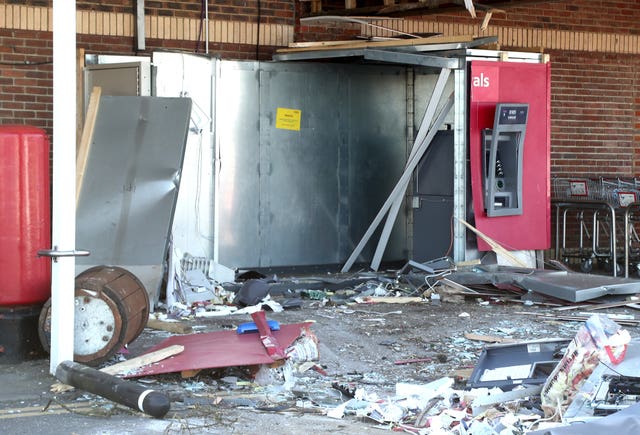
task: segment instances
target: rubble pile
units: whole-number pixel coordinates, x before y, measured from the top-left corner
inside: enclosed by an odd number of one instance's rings
[[[237,275],[235,282],[219,282],[201,270],[179,270],[174,277],[174,291],[152,316],[148,325],[162,340],[146,351],[155,353],[170,346],[184,349],[166,358],[121,375],[142,382],[153,382],[173,396],[173,412],[184,414],[195,405],[202,408],[249,410],[255,412],[322,416],[327,419],[357,422],[379,429],[417,434],[549,434],[578,422],[584,429],[635,404],[640,348],[629,331],[638,325],[634,315],[595,313],[600,308],[635,309],[635,292],[623,281],[618,294],[599,295],[600,280],[595,287],[575,287],[573,293],[564,290],[555,298],[550,291],[576,278],[570,272],[474,265],[462,268],[445,258],[426,263],[408,262],[403,268],[387,272],[279,278],[251,271]],[[461,333],[438,335],[444,313],[448,322],[463,325]],[[350,328],[340,340],[332,340],[337,322],[349,319]],[[284,324],[270,318],[287,314],[302,321]],[[404,316],[418,317],[424,312],[420,326],[408,326]],[[254,322],[239,321],[248,314]],[[584,290],[594,297],[584,298]]]

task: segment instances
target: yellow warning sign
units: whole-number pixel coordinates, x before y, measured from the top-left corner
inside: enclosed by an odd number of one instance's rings
[[[300,130],[301,111],[296,109],[281,108],[277,108],[276,118],[276,122],[275,126],[279,129],[284,129],[298,131]]]

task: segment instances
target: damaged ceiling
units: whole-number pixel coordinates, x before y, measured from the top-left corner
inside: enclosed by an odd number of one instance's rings
[[[467,10],[472,17],[476,18],[476,11],[489,11],[514,7],[560,2],[561,0],[482,0],[475,1],[469,0],[359,0],[309,0],[311,5],[310,12],[302,17],[304,18],[330,16],[374,16],[397,17],[446,13],[458,13]]]

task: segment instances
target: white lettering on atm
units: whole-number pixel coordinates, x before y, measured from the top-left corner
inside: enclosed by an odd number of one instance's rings
[[[489,77],[484,75],[484,73],[482,73],[478,76],[473,77],[473,87],[481,87],[486,88],[490,86],[490,84]]]

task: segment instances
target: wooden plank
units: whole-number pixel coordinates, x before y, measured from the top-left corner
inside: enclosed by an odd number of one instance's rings
[[[178,354],[184,351],[184,346],[180,345],[172,345],[147,354],[100,369],[101,371],[111,375],[125,374],[134,370],[150,364],[158,362],[170,357]],[[73,390],[74,387],[60,382],[56,382],[51,387],[51,392],[58,393]]]
[[[473,333],[464,333],[465,338],[469,340],[479,341],[491,343],[517,343],[518,340],[510,338],[496,336],[490,335],[485,335]]]
[[[171,333],[186,334],[192,332],[192,327],[181,322],[171,322],[163,321],[156,319],[149,319],[146,326],[153,329],[166,331]]]
[[[111,375],[125,374],[150,364],[158,362],[175,355],[182,353],[184,350],[184,346],[180,345],[172,345],[165,348],[124,361],[104,368],[100,370]]]
[[[500,254],[508,259],[512,262],[514,266],[518,266],[527,268],[528,266],[510,252],[500,245],[494,240],[477,229],[462,219],[456,218],[457,220],[479,236],[481,238],[489,245],[496,254]]]
[[[99,103],[101,92],[101,87],[94,87],[91,94],[89,101],[83,129],[82,134],[77,153],[76,164],[76,207],[80,196],[83,178],[88,158],[96,120],[99,107]]]
[[[589,304],[573,305],[564,307],[560,307],[555,309],[557,311],[564,311],[582,309],[586,311],[592,311],[596,310],[612,308],[621,307],[629,307],[635,303],[633,301],[625,300],[626,301],[621,301],[609,303],[593,303]]]
[[[375,48],[384,47],[394,47],[411,46],[435,44],[444,44],[473,41],[473,36],[464,35],[447,37],[443,36],[434,36],[422,38],[416,38],[403,40],[383,41],[370,42],[366,41],[356,41],[338,46],[331,46],[307,48],[306,47],[296,48],[286,48],[277,50],[278,53],[289,53],[311,51],[321,51],[341,49]]]
[[[531,315],[541,319],[548,320],[572,321],[577,322],[584,322],[592,316],[582,315],[572,315],[550,314],[546,314],[531,312],[515,312],[515,314]],[[627,326],[637,326],[640,324],[640,320],[624,319],[611,319],[620,325]]]
[[[328,47],[332,47],[339,46],[347,44],[351,44],[358,41],[350,40],[336,40],[334,41],[319,41],[297,42],[293,42],[288,45],[288,47],[293,48],[307,48]],[[386,38],[386,40],[392,39],[394,38]]]
[[[79,145],[81,141],[82,129],[84,118],[84,79],[84,66],[85,51],[82,47],[76,50],[76,144]]]
[[[425,301],[420,297],[408,297],[400,296],[398,297],[372,296],[363,298],[363,303],[380,303],[397,304],[416,303],[420,303]]]

